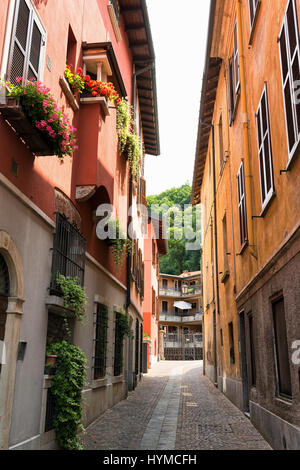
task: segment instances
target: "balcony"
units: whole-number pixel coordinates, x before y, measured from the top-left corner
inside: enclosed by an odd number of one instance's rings
[[[187,298],[185,297],[190,297],[202,294],[202,290],[200,286],[194,287],[189,287],[183,286],[182,288],[176,289],[172,289],[168,288],[160,287],[159,291],[159,295],[161,296],[176,297],[182,297]]]
[[[184,323],[196,323],[200,324],[201,323],[203,318],[203,314],[201,310],[196,312],[191,312],[183,313],[185,312],[180,313],[176,312],[160,312],[159,315],[159,321],[161,322]]]
[[[164,347],[167,348],[202,348],[203,346],[203,337],[202,333],[196,333],[194,334],[187,334],[183,335],[175,334],[167,334],[165,338],[164,339]]]

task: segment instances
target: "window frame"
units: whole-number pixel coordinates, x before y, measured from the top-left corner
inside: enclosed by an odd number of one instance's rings
[[[33,0],[24,0],[29,10],[29,18],[28,25],[26,49],[24,50],[18,39],[16,37],[16,31],[17,27],[20,3],[21,0],[14,0],[13,15],[11,24],[8,27],[6,40],[7,42],[7,57],[6,64],[3,64],[2,76],[4,75],[10,82],[11,76],[10,78],[13,56],[15,43],[17,40],[17,44],[24,56],[24,62],[22,75],[25,80],[28,74],[30,66],[37,76],[37,80],[42,80],[44,69],[45,56],[47,35],[46,30],[32,1]],[[37,72],[30,60],[32,40],[32,35],[34,23],[36,24],[41,34],[41,46],[39,56],[39,69]]]
[[[94,326],[95,327],[94,338],[94,345],[93,368],[93,379],[95,380],[104,379],[107,374],[107,355],[108,333],[108,324],[109,318],[107,305],[97,302],[96,307]],[[103,369],[104,375],[97,375],[96,372],[97,370],[102,371]],[[103,358],[101,355],[97,355],[98,352],[103,352]],[[101,340],[104,340],[104,344],[101,343]],[[100,350],[98,349],[100,345]]]
[[[248,243],[248,232],[247,211],[246,198],[245,183],[244,162],[243,158],[242,160],[238,171],[237,177],[238,195],[239,223],[240,221],[240,242],[241,246],[243,246]],[[245,236],[243,240],[242,238],[242,226],[241,213],[240,209],[243,205],[243,212],[245,224]],[[243,195],[242,192],[242,188],[243,190]],[[241,170],[243,170],[242,174]],[[240,198],[240,194],[241,192],[241,196]]]
[[[257,20],[259,9],[260,11],[261,3],[262,3],[261,0],[248,0],[249,12],[250,31],[250,35],[249,44],[252,44],[253,35]],[[251,9],[250,4],[252,4],[253,10],[253,18],[251,18]]]
[[[290,360],[289,359],[290,355],[288,339],[287,322],[285,304],[285,300],[282,295],[273,299],[271,303],[272,314],[273,330],[274,349],[276,369],[276,378],[277,396],[282,399],[292,400],[293,396],[293,388],[291,368]],[[282,386],[283,388],[281,370],[282,372],[281,361],[282,357],[280,354],[278,344],[278,327],[276,317],[276,313],[275,306],[281,302],[283,303],[283,313],[285,326],[287,353],[288,366],[288,370],[290,390],[290,394],[282,392]]]
[[[265,83],[263,91],[261,95],[257,111],[255,116],[256,118],[256,132],[258,152],[259,173],[260,177],[260,184],[261,198],[262,212],[263,212],[275,193],[274,175],[273,162],[273,157],[271,135],[269,113],[269,104],[268,99],[267,84]],[[266,164],[265,145],[264,145],[266,138],[268,139],[269,151],[269,162],[271,185],[269,191],[267,191]],[[263,132],[263,120],[262,101],[265,96],[266,112],[266,119],[267,129],[264,135]],[[262,172],[260,156],[262,150],[263,161],[264,179],[264,192],[263,189]],[[260,119],[260,126],[261,144],[259,144],[259,117]],[[263,200],[263,193],[265,194],[265,198]]]
[[[288,152],[288,157],[287,168],[288,168],[295,154],[300,142],[300,130],[297,132],[297,123],[296,106],[293,100],[293,97],[295,100],[295,93],[294,89],[291,85],[293,77],[292,73],[293,65],[297,55],[298,57],[298,64],[300,68],[300,56],[299,33],[297,10],[294,0],[288,0],[288,1],[278,39],[282,84],[283,100],[284,104],[286,129]],[[287,113],[287,108],[285,95],[285,91],[288,81],[289,81],[290,94],[291,98],[293,125],[295,140],[294,146],[290,150],[289,133],[289,127]],[[292,3],[293,13],[296,36],[296,46],[293,58],[293,61],[290,56],[290,46],[288,22],[287,15],[290,5]],[[287,61],[287,66],[288,70],[285,79],[284,77],[281,44],[281,39],[284,32],[285,38]]]

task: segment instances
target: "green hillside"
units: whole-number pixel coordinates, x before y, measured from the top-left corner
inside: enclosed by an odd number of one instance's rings
[[[186,250],[186,243],[193,240],[188,240],[182,233],[182,227],[180,209],[183,211],[186,205],[190,205],[191,187],[189,184],[185,184],[179,188],[173,188],[163,192],[158,195],[149,196],[147,199],[148,203],[148,208],[158,212],[154,206],[165,206],[159,211],[166,217],[170,216],[170,228],[168,231],[168,242],[169,250],[168,255],[160,257],[160,272],[166,274],[179,275],[185,270],[192,271],[196,271],[200,270],[200,249],[194,250]],[[190,217],[193,222],[192,226],[186,233],[190,233],[193,228],[194,232],[198,228],[198,238],[199,236],[199,227],[196,226],[196,213],[199,213],[200,207],[196,208],[190,208],[185,212],[186,218]],[[173,212],[169,208],[174,207],[174,205],[178,206]]]

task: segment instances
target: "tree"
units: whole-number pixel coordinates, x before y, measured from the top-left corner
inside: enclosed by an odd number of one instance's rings
[[[183,233],[183,226],[184,216],[180,217],[179,205],[183,213],[185,206],[190,204],[191,194],[191,185],[185,184],[179,188],[173,188],[163,192],[159,195],[155,195],[147,197],[148,208],[161,213],[166,217],[170,216],[170,228],[168,231],[168,242],[169,250],[167,256],[160,256],[160,272],[173,275],[180,275],[185,269],[191,272],[200,270],[200,260],[201,250],[199,249],[190,251],[186,249],[186,244],[189,240],[186,239]],[[184,215],[190,216],[193,223],[188,233],[196,229],[196,212],[200,208],[189,208]],[[160,206],[160,210],[155,209]],[[198,227],[198,236],[200,235]],[[175,210],[171,209],[175,206]]]

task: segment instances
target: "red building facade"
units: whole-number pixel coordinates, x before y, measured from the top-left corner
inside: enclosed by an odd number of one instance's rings
[[[86,323],[84,327],[71,316],[73,343],[81,347],[88,360],[88,385],[85,390],[84,424],[89,424],[108,408],[126,396],[141,378],[142,322],[142,303],[145,290],[143,268],[143,241],[139,241],[138,259],[135,247],[131,256],[124,257],[121,269],[116,266],[113,249],[107,242],[97,237],[96,229],[99,218],[97,208],[103,204],[111,204],[124,235],[132,221],[141,237],[142,214],[136,209],[129,218],[129,207],[145,200],[143,172],[144,154],[139,164],[140,177],[133,177],[128,159],[121,151],[118,143],[116,102],[110,102],[102,96],[73,94],[64,74],[66,63],[75,73],[79,67],[92,78],[113,84],[120,98],[126,99],[133,108],[134,131],[139,136],[147,154],[159,155],[159,145],[155,76],[155,59],[146,4],[143,0],[123,1],[93,0],[87,4],[82,0],[57,0],[53,2],[38,0],[3,0],[0,7],[0,61],[1,78],[15,84],[17,77],[39,80],[50,89],[57,104],[76,131],[78,149],[62,163],[54,154],[39,156],[35,146],[42,136],[35,129],[28,131],[26,118],[16,123],[16,110],[9,107],[3,86],[0,98],[1,113],[0,120],[0,259],[2,268],[0,272],[1,324],[1,340],[6,348],[6,360],[2,361],[0,392],[0,448],[47,448],[54,445],[55,437],[49,416],[51,379],[44,371],[46,345],[50,339],[61,339],[61,320],[64,304],[55,284],[55,272],[78,277],[87,294]],[[120,346],[122,361],[117,365],[117,321],[122,312],[128,316],[134,337]],[[99,324],[105,321],[107,350],[105,357],[99,357]],[[103,305],[108,314],[103,316]]]

